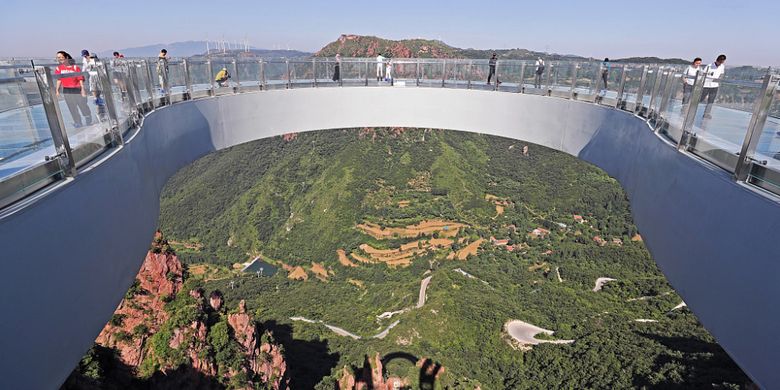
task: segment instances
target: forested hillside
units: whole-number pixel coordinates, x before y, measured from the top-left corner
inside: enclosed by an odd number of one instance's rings
[[[247,310],[284,346],[291,388],[331,389],[346,367],[353,372],[370,356],[401,352],[439,362],[446,369],[435,385],[439,388],[646,388],[740,388],[750,382],[682,303],[653,262],[631,218],[629,202],[617,182],[602,171],[571,156],[526,142],[483,135],[431,129],[363,128],[293,134],[256,141],[213,153],[180,170],[162,192],[161,228],[197,283],[207,291],[222,290],[228,307],[246,299]],[[255,259],[279,268],[274,276],[240,270]],[[385,367],[389,376],[410,377],[413,365],[395,362]],[[514,331],[510,321],[517,320],[522,331],[537,327],[528,338]]]

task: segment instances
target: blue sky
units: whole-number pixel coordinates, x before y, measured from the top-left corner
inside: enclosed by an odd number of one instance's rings
[[[251,45],[261,48],[289,48],[314,52],[343,33],[380,36],[391,39],[422,37],[441,40],[456,47],[493,48],[519,48],[596,57],[656,56],[689,58],[699,56],[710,62],[720,52],[727,54],[732,64],[780,65],[780,1],[757,0],[707,1],[559,1],[555,0],[509,1],[406,1],[247,1],[241,0],[101,1],[89,0],[69,2],[44,0],[30,1],[4,0],[0,17],[0,57],[52,56],[58,50],[77,52],[83,48],[99,51],[188,40],[225,39],[232,41],[248,39]]]

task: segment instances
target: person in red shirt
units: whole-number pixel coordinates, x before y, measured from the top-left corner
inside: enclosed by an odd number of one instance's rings
[[[82,127],[82,115],[89,126],[92,122],[91,112],[87,102],[87,94],[84,85],[84,78],[81,74],[77,76],[57,79],[56,84],[56,94],[58,98],[62,94],[72,118],[75,127]],[[64,51],[59,51],[57,54],[57,60],[59,64],[54,71],[56,75],[72,73],[81,73],[82,71],[80,67],[76,65],[74,60],[71,55]]]

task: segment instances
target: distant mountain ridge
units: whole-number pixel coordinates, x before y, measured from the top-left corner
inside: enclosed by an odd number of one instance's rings
[[[541,57],[549,61],[567,60],[572,61],[584,61],[590,58],[571,54],[545,53],[520,48],[506,49],[490,49],[458,48],[437,40],[417,38],[413,39],[391,40],[378,37],[349,34],[342,34],[338,39],[327,44],[315,53],[293,50],[262,49],[250,47],[248,52],[241,50],[228,50],[223,53],[210,46],[212,56],[230,56],[280,58],[332,57],[338,54],[348,57],[373,57],[380,53],[387,57],[396,58],[450,58],[487,59],[494,51],[500,59],[531,60]],[[110,57],[114,51],[118,51],[127,57],[156,57],[161,49],[166,48],[172,57],[183,57],[202,56],[206,54],[207,41],[184,41],[165,44],[155,44],[136,47],[106,50],[97,53],[102,57]],[[688,60],[676,58],[639,57],[630,57],[626,58],[614,58],[612,62],[637,63],[688,64]]]
[[[398,58],[451,58],[488,59],[494,51],[500,59],[531,60],[542,57],[546,60],[572,60],[576,61],[589,60],[585,57],[569,54],[546,53],[517,48],[511,49],[469,49],[456,48],[438,40],[416,39],[390,40],[372,36],[365,36],[349,34],[343,34],[336,40],[326,45],[314,55],[321,57],[331,57],[339,54],[349,57],[371,57],[381,54],[387,57]],[[632,57],[623,59],[614,59],[613,62],[686,64],[686,60],[673,58],[669,59],[663,59],[655,57]]]
[[[114,49],[98,52],[99,57],[110,57],[115,50],[127,57],[154,57],[158,55],[160,50],[164,48],[174,57],[188,57],[205,55],[207,51],[207,41],[185,41],[166,44],[155,44],[136,47]],[[290,58],[309,57],[313,53],[295,50],[262,49],[250,47],[248,53],[241,50],[227,50],[226,54],[239,55],[246,55],[251,52],[250,56],[267,57],[286,57]],[[222,54],[217,52],[212,43],[210,48],[212,55]]]

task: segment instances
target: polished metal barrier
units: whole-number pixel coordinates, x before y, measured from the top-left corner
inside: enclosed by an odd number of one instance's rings
[[[475,89],[514,93],[523,93],[577,100],[631,112],[647,121],[650,127],[681,152],[704,160],[732,173],[734,179],[770,192],[769,196],[780,195],[780,119],[779,76],[770,69],[742,67],[720,80],[709,79],[703,66],[695,77],[684,75],[682,66],[642,65],[616,63],[549,61],[542,72],[532,61],[499,60],[489,83],[490,65],[487,60],[449,59],[388,59],[379,63],[373,58],[258,59],[214,56],[210,58],[169,59],[167,68],[158,66],[156,59],[118,59],[101,62],[89,71],[82,71],[89,102],[86,114],[73,106],[75,98],[65,101],[57,89],[57,80],[78,76],[73,74],[55,75],[56,63],[16,63],[0,65],[0,127],[11,130],[0,136],[0,209],[19,207],[19,201],[45,186],[76,175],[80,169],[108,150],[121,147],[128,132],[138,129],[144,115],[154,109],[189,100],[275,89],[337,87],[423,87]],[[217,83],[214,75],[224,68],[230,75],[229,80]],[[82,126],[80,115],[86,116],[88,126]]]

